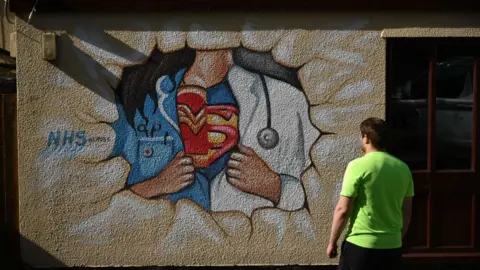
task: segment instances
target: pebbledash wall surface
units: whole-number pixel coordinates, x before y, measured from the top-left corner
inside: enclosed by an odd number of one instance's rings
[[[22,246],[23,259],[33,266],[137,266],[170,265],[318,265],[338,263],[324,256],[333,210],[338,196],[344,169],[350,160],[359,156],[358,124],[365,118],[372,116],[383,117],[385,112],[386,37],[480,37],[480,22],[476,16],[431,14],[274,14],[171,14],[49,15],[36,14],[30,23],[17,17],[19,147],[20,231],[26,241]],[[43,32],[55,32],[57,36],[57,59],[49,62],[42,59],[42,36]],[[48,260],[32,251],[26,242],[32,242],[57,260]],[[194,173],[187,157],[193,160]]]

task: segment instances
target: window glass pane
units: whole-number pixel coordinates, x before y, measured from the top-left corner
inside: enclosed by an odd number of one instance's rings
[[[425,42],[406,40],[401,41],[397,40],[393,45],[391,52],[390,64],[389,68],[391,75],[390,79],[392,90],[392,101],[390,110],[391,114],[392,139],[390,147],[390,152],[407,163],[412,170],[423,170],[427,169],[427,161],[428,107],[428,94],[429,62],[432,46]]]
[[[436,170],[457,169],[472,169],[472,163],[473,107],[473,69],[474,57],[462,56],[462,48],[456,46],[448,46],[449,50],[444,49],[439,51],[439,56],[436,67],[436,89],[437,93],[436,104]],[[451,56],[452,52],[459,56]]]

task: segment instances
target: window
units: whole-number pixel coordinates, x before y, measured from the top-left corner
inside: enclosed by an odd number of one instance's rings
[[[414,208],[411,225],[405,243],[409,250],[406,254],[423,253],[425,257],[441,254],[449,256],[473,256],[480,257],[480,204],[478,198],[480,194],[480,125],[479,120],[480,38],[427,38],[423,39],[409,38],[394,38],[387,40],[387,120],[391,127],[392,131],[390,152],[407,163],[413,172],[415,188]]]
[[[473,148],[474,140],[473,136],[477,128],[474,122],[474,88],[479,88],[474,83],[474,74],[478,74],[478,56],[480,49],[478,40],[470,39],[400,39],[392,41],[396,49],[390,54],[390,76],[389,85],[391,90],[389,119],[392,125],[393,131],[391,152],[407,162],[412,170],[472,170],[475,152]]]

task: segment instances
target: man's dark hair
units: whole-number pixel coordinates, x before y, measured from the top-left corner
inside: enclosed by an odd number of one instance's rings
[[[387,148],[388,136],[388,128],[386,123],[384,120],[377,118],[373,117],[365,120],[361,123],[360,128],[361,133],[362,137],[365,136],[371,141],[372,146],[380,150],[384,150]]]

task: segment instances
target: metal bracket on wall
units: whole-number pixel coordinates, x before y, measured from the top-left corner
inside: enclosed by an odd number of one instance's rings
[[[54,33],[43,33],[42,36],[42,43],[43,59],[49,61],[55,60],[56,58],[56,34]]]

